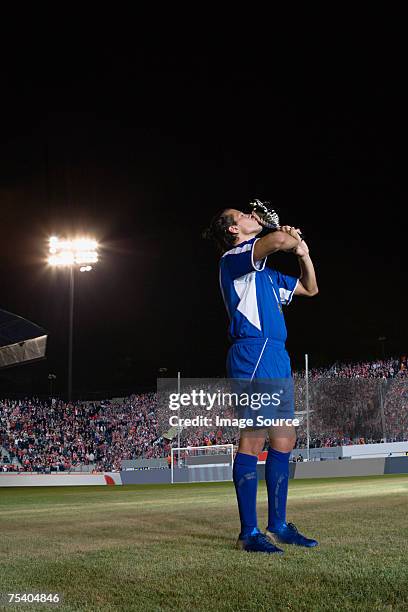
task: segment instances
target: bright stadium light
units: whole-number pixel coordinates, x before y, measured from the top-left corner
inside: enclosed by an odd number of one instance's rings
[[[71,240],[67,239],[62,239],[54,236],[49,239],[49,251],[48,264],[54,266],[73,266],[78,265],[83,266],[97,263],[98,259],[98,245],[95,240],[86,238],[79,238]]]
[[[70,402],[72,395],[72,365],[73,343],[73,324],[74,302],[74,272],[76,268],[81,272],[89,272],[98,261],[98,244],[96,240],[85,237],[69,239],[67,238],[62,239],[56,236],[49,237],[49,246],[48,265],[58,268],[69,268],[70,274],[69,324],[68,387],[68,399]]]

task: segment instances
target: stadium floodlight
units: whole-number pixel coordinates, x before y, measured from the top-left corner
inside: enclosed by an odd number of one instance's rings
[[[79,238],[71,240],[67,239],[61,239],[54,236],[49,239],[49,251],[48,264],[54,266],[73,266],[78,265],[92,269],[91,264],[97,263],[98,259],[98,245],[95,240],[86,238]]]
[[[48,264],[53,267],[60,268],[68,268],[70,272],[69,325],[68,369],[68,401],[71,401],[72,395],[72,365],[73,343],[73,325],[74,303],[74,271],[78,268],[80,272],[89,272],[98,261],[98,244],[96,240],[88,237],[66,238],[62,239],[56,236],[49,237],[49,245]]]

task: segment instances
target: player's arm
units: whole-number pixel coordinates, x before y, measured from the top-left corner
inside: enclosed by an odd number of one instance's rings
[[[263,260],[269,255],[279,251],[293,251],[298,245],[298,240],[284,231],[279,230],[270,233],[256,241],[254,247],[253,256],[255,261]]]
[[[318,294],[318,289],[314,267],[311,259],[309,254],[303,256],[298,256],[299,266],[300,264],[301,275],[299,281],[293,295],[299,296],[312,297]]]
[[[280,230],[272,232],[255,242],[253,256],[255,262],[263,259],[269,255],[279,251],[288,252],[293,252],[298,258],[301,274],[293,295],[312,297],[318,293],[318,289],[314,267],[309,253],[309,249],[307,245],[300,237],[300,230],[289,226],[282,226]]]
[[[299,279],[299,281],[293,294],[297,296],[314,297],[318,292],[317,281],[313,263],[310,256],[309,249],[306,243],[298,237],[299,239],[296,247],[293,252],[298,258],[301,273]],[[299,235],[299,230],[291,229],[293,234]]]

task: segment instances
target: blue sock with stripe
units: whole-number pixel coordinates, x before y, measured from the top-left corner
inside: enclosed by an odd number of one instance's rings
[[[240,538],[243,539],[258,532],[256,507],[257,485],[258,480],[256,467],[257,465],[258,457],[238,452],[235,458],[233,468],[233,479],[236,491],[241,525],[241,529]]]
[[[286,521],[286,509],[288,490],[290,452],[284,453],[269,447],[265,468],[265,477],[268,495],[268,529],[272,531],[280,528]]]

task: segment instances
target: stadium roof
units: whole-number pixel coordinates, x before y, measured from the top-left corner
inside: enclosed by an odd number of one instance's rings
[[[12,366],[31,362],[45,358],[46,348],[48,333],[41,327],[24,318],[4,310],[0,310],[0,369]]]

